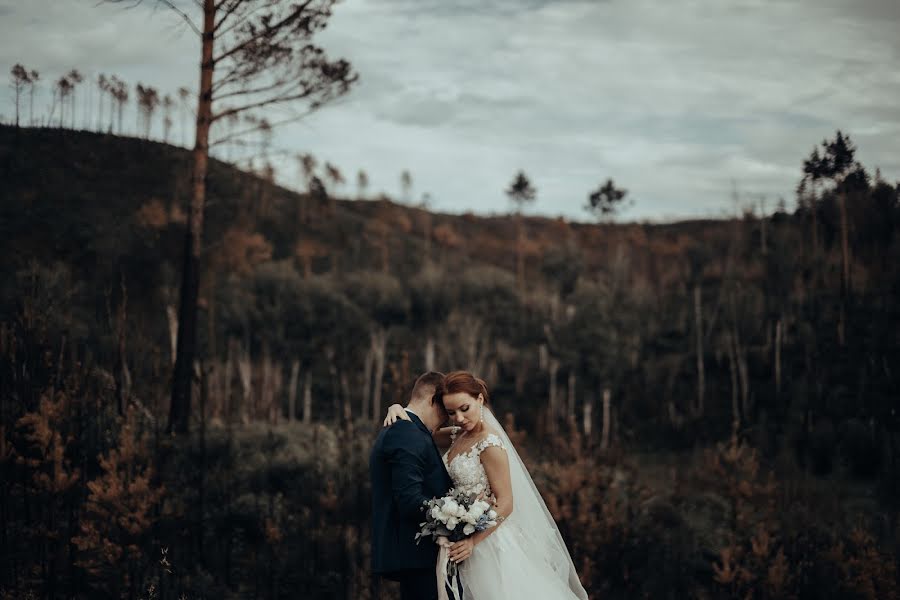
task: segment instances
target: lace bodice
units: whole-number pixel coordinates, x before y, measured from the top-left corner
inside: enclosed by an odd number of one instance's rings
[[[491,433],[468,450],[455,456],[448,462],[449,451],[445,453],[443,459],[455,488],[467,494],[484,497],[494,497],[484,468],[480,459],[481,454],[488,446],[496,446],[506,450],[501,439],[496,435]]]

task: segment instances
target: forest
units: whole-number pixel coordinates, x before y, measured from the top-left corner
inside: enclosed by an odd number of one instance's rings
[[[370,577],[368,455],[389,403],[405,402],[418,373],[470,369],[488,381],[493,409],[508,430],[559,526],[586,589],[594,599],[900,599],[900,430],[897,371],[900,360],[900,185],[858,160],[856,144],[845,131],[824,131],[807,156],[796,156],[796,195],[769,208],[752,195],[732,191],[733,216],[668,222],[621,222],[615,217],[632,198],[610,178],[572,202],[585,207],[585,221],[530,215],[535,173],[510,173],[508,214],[442,213],[413,197],[413,173],[401,171],[397,195],[369,194],[369,174],[358,169],[352,191],[340,166],[310,153],[292,155],[299,177],[287,183],[272,136],[279,125],[254,109],[299,99],[317,107],[345,94],[357,77],[347,61],[327,59],[309,40],[329,16],[305,18],[301,9],[257,46],[258,31],[235,25],[233,50],[217,50],[237,66],[214,79],[209,60],[201,64],[201,89],[163,90],[73,68],[54,81],[18,63],[9,71],[14,109],[0,120],[0,547],[0,599],[112,598],[143,599],[255,598],[396,599],[399,591]],[[279,52],[290,42],[303,46],[303,94],[267,80],[258,98],[246,83],[282,64]],[[206,16],[204,32],[242,14],[244,0],[228,0]],[[212,103],[225,90],[246,105]]]
[[[898,344],[898,189],[854,161],[852,141],[841,133],[798,164],[798,206],[770,214],[671,224],[590,224],[543,218],[436,214],[390,200],[351,200],[287,190],[218,160],[211,163],[209,212],[191,433],[177,436],[167,430],[178,268],[189,160],[187,151],[155,141],[61,128],[1,128],[3,278],[2,282],[2,570],[0,584],[5,597],[277,597],[368,598],[372,592],[367,571],[367,455],[388,402],[402,402],[419,371],[462,367],[483,374],[493,389],[493,405],[520,443],[590,592],[598,597],[889,598],[897,596],[898,422],[894,365]],[[846,172],[824,177],[816,169],[848,151]]]

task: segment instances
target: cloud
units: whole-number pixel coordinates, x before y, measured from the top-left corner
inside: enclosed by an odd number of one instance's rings
[[[891,179],[900,178],[896,141],[900,128],[900,74],[895,67],[900,54],[900,4],[893,0],[737,0],[627,0],[356,0],[337,4],[333,19],[320,40],[330,55],[349,58],[362,77],[351,94],[299,124],[278,128],[275,141],[285,152],[283,181],[296,181],[290,152],[309,151],[352,172],[365,168],[375,190],[398,194],[400,171],[411,170],[417,195],[429,191],[438,210],[500,212],[509,208],[503,191],[517,169],[526,169],[539,189],[535,212],[587,218],[582,208],[587,193],[608,176],[630,191],[636,202],[628,218],[717,214],[732,209],[731,188],[791,199],[802,161],[816,143],[842,128],[859,144],[859,158]],[[90,65],[97,72],[116,72],[134,82],[141,80],[172,90],[196,80],[196,42],[172,14],[151,14],[146,6],[128,11],[92,3],[20,2],[0,0],[0,11],[5,11],[0,51],[59,74],[73,64]]]

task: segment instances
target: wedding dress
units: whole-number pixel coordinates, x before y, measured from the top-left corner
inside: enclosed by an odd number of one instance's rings
[[[478,496],[493,497],[489,481],[481,461],[481,453],[491,446],[499,447],[508,454],[513,497],[513,512],[495,531],[476,546],[471,556],[459,565],[465,600],[588,600],[588,595],[580,582],[568,551],[555,523],[518,454],[505,432],[490,410],[484,409],[484,424],[490,433],[470,449],[455,456],[448,462],[448,453],[444,453],[444,462],[456,489]]]

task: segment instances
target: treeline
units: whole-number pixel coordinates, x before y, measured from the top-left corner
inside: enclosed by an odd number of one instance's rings
[[[196,113],[196,91],[183,85],[172,93],[140,82],[133,85],[117,75],[101,73],[92,76],[74,67],[56,79],[48,80],[36,70],[17,63],[10,68],[12,116],[5,120],[14,127],[39,127],[98,132],[113,135],[137,137],[187,147],[193,142]],[[348,186],[351,175],[332,161],[320,159],[308,152],[298,152],[275,145],[273,124],[270,119],[257,113],[235,114],[218,122],[211,152],[217,159],[236,164],[274,182],[278,169],[282,180],[311,193],[327,189],[332,194],[350,196]],[[404,168],[398,176],[397,198],[408,204],[417,201],[427,207],[431,195],[425,191],[415,199],[412,173]],[[363,169],[358,169],[353,179],[356,199],[376,199],[369,192],[369,174]]]
[[[681,444],[720,439],[735,427],[774,449],[786,443],[823,473],[831,468],[836,448],[867,447],[874,454],[853,464],[875,471],[896,462],[897,415],[893,411],[897,281],[897,188],[855,162],[853,145],[840,133],[805,161],[796,211],[718,221],[660,225],[587,225],[540,218],[481,218],[439,215],[386,202],[353,203],[325,194],[294,195],[261,180],[217,166],[211,184],[217,205],[207,224],[211,248],[204,255],[196,387],[206,395],[207,417],[221,422],[378,419],[388,399],[397,398],[416,371],[465,367],[485,375],[497,392],[497,402],[533,427],[551,431],[575,423],[605,448],[614,442]],[[162,394],[175,347],[179,240],[184,228],[185,169],[165,146],[141,146],[141,155],[172,177],[149,177],[130,163],[126,139],[107,158],[130,178],[131,196],[111,205],[88,189],[101,183],[39,181],[40,164],[24,164],[10,175],[10,192],[36,198],[27,210],[7,203],[5,314],[10,321],[25,303],[66,303],[53,320],[54,334],[117,367],[122,408],[132,392],[166,410]],[[57,242],[49,247],[28,232],[38,223]],[[77,143],[100,150],[104,143],[86,137]],[[54,195],[78,197],[62,207]],[[104,185],[122,190],[115,175]],[[58,219],[41,220],[51,210]]]

